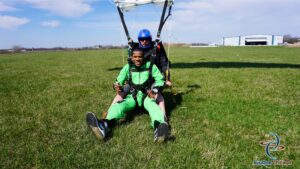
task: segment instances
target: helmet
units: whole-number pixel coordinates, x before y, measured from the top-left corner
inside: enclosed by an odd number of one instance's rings
[[[138,35],[139,47],[142,48],[146,49],[151,47],[152,36],[150,31],[147,29],[144,29],[140,30],[140,31]],[[141,45],[140,40],[143,40],[141,39],[146,39],[150,41],[150,43],[146,46]]]

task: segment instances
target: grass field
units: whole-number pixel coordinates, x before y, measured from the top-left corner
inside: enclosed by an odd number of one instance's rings
[[[170,58],[172,62],[172,77],[175,89],[179,92],[177,96],[172,96],[169,90],[164,91],[170,116],[171,131],[176,139],[160,145],[153,143],[153,131],[150,127],[150,117],[146,114],[138,114],[132,120],[113,129],[113,135],[107,142],[99,142],[87,128],[85,121],[85,114],[89,111],[97,112],[98,116],[108,108],[115,94],[112,89],[112,85],[123,62],[121,50],[103,50],[68,52],[43,52],[0,55],[0,168],[182,168],[261,168],[253,165],[253,160],[269,160],[259,142],[273,139],[267,134],[272,131],[278,133],[281,138],[281,144],[285,146],[285,151],[271,152],[280,160],[290,160],[293,164],[283,168],[300,168],[300,162],[300,48],[270,47],[222,47],[218,48],[172,48]]]

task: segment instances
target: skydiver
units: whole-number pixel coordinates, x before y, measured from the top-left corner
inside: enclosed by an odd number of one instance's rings
[[[95,114],[91,113],[87,113],[86,120],[88,125],[94,133],[98,139],[103,140],[107,135],[108,130],[112,125],[113,121],[121,119],[125,117],[125,113],[129,112],[137,107],[144,107],[149,113],[151,120],[151,125],[154,129],[154,142],[160,142],[165,141],[168,135],[169,129],[168,125],[165,120],[163,113],[160,108],[157,104],[155,98],[159,97],[158,96],[158,92],[161,91],[164,86],[165,81],[163,76],[160,72],[156,65],[146,60],[143,56],[143,49],[136,48],[132,50],[132,55],[131,59],[133,64],[128,63],[123,67],[118,76],[116,82],[114,86],[115,90],[121,91],[126,81],[130,84],[131,89],[124,99],[120,102],[111,105],[105,118],[100,120],[96,118]],[[153,82],[156,85],[152,86]]]
[[[138,35],[138,43],[131,42],[130,45],[128,63],[131,64],[131,50],[133,50],[139,48],[143,50],[145,60],[150,61],[156,65],[164,76],[165,80],[165,85],[170,87],[172,84],[170,78],[170,71],[169,66],[170,64],[165,51],[162,43],[158,43],[156,49],[155,48],[155,43],[156,42],[152,41],[152,37],[151,32],[147,29],[141,29]],[[113,104],[120,102],[125,98],[130,89],[130,85],[125,85],[122,91],[118,92],[114,99],[112,103]],[[156,100],[163,113],[165,117],[166,120],[167,118],[164,99],[161,93],[160,91]],[[103,112],[102,118],[105,118],[107,112]]]
[[[139,48],[143,49],[146,60],[148,60],[155,64],[160,70],[163,74],[165,78],[166,82],[166,86],[172,86],[172,84],[170,78],[170,70],[169,66],[170,64],[169,59],[168,59],[164,48],[162,43],[160,41],[157,45],[156,50],[155,47],[156,42],[154,41],[152,41],[152,37],[151,32],[147,29],[141,29],[138,35],[138,43],[134,43],[134,42],[130,44],[131,48]],[[129,61],[130,63],[130,59],[129,57]]]

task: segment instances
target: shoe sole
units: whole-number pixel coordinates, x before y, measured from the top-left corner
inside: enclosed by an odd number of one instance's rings
[[[95,114],[90,112],[88,113],[87,113],[86,117],[86,121],[88,126],[93,132],[95,135],[97,139],[102,140],[104,139],[104,137],[100,130],[98,126],[98,121],[95,115],[93,115]]]
[[[162,143],[166,141],[168,133],[168,125],[164,123],[162,123],[162,124],[158,126],[157,130],[159,131],[158,135],[159,135],[155,141],[157,143]]]
[[[165,142],[166,138],[165,136],[160,136],[160,138],[159,136],[155,142],[157,143],[161,143]]]

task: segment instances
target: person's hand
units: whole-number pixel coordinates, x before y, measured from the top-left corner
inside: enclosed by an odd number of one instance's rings
[[[122,86],[117,82],[113,84],[113,86],[117,93],[121,93],[122,91]]]
[[[165,83],[167,87],[171,87],[172,86],[172,82],[170,81],[166,81]]]
[[[147,93],[148,97],[153,98],[151,99],[156,99],[158,96],[157,92],[156,92],[152,90],[147,90]]]
[[[133,41],[134,40],[130,38],[128,41],[128,45],[131,49],[132,48],[134,43]]]

